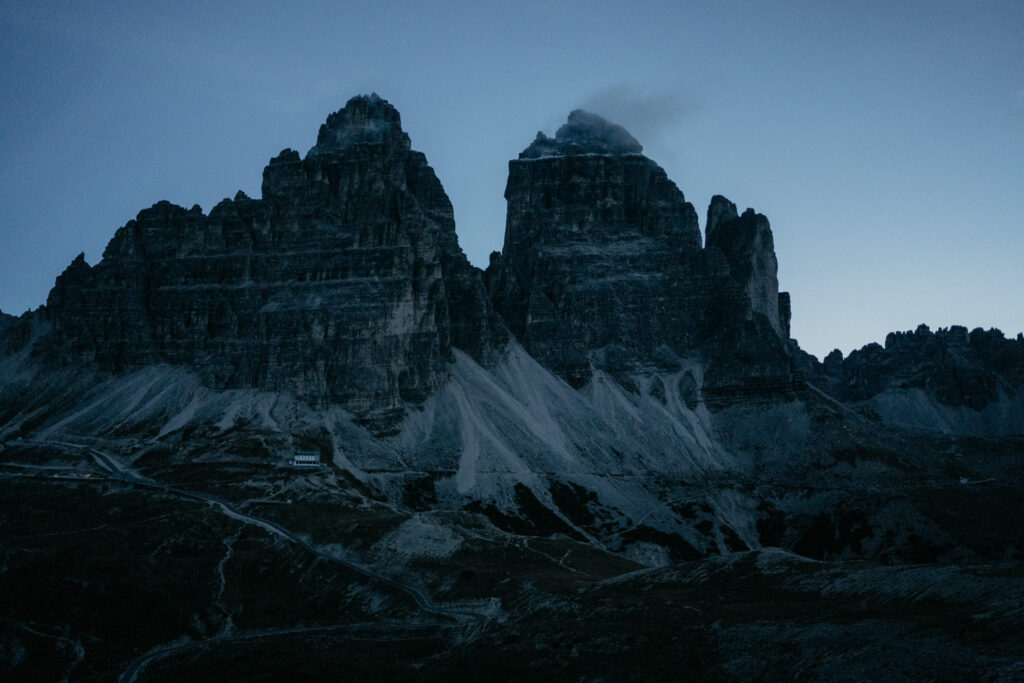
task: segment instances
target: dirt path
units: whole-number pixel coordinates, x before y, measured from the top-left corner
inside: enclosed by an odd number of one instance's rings
[[[455,609],[435,603],[427,593],[415,586],[382,573],[371,566],[358,563],[323,550],[311,544],[296,533],[273,521],[243,512],[229,502],[213,495],[191,491],[141,475],[105,451],[88,444],[60,441],[30,441],[34,444],[65,447],[86,451],[99,466],[109,474],[107,480],[118,480],[136,487],[150,489],[207,503],[229,518],[261,528],[273,535],[299,546],[311,554],[350,570],[377,584],[396,590],[410,597],[421,611],[431,616],[451,620],[455,623],[436,623],[434,627],[468,626],[470,632],[466,637],[471,637],[493,618],[490,613],[466,608]],[[132,683],[143,668],[152,661],[205,644],[317,631],[343,631],[352,625],[309,629],[285,629],[249,634],[224,635],[186,644],[171,643],[157,647],[132,662],[118,680],[122,683]]]

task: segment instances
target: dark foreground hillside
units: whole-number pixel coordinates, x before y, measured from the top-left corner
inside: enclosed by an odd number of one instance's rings
[[[1024,653],[1019,636],[1024,610],[1024,564],[1004,546],[1021,529],[1020,480],[961,485],[933,483],[895,492],[894,501],[929,512],[969,561],[934,560],[940,550],[922,539],[918,559],[829,558],[847,532],[853,539],[870,534],[860,520],[830,527],[814,520],[797,545],[818,561],[781,548],[741,550],[649,568],[560,534],[503,532],[483,514],[467,511],[416,513],[375,502],[332,470],[305,474],[272,467],[218,464],[141,470],[181,490],[165,490],[113,477],[75,448],[25,445],[5,448],[2,488],[4,504],[2,649],[5,680],[110,680],[128,670],[142,680],[323,680],[339,676],[389,680],[436,680],[453,678],[608,680],[853,678],[966,680],[983,671],[987,680],[1016,680],[1024,673]],[[374,568],[383,578],[363,574],[184,492],[217,497],[245,513],[293,530],[320,552]],[[1024,441],[1003,444],[1000,459],[1024,461]],[[425,610],[403,586],[426,592],[432,601]],[[14,463],[51,462],[49,470]]]

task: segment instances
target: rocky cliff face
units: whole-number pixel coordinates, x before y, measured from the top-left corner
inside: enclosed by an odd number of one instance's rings
[[[542,134],[509,166],[507,227],[503,252],[493,255],[485,277],[495,306],[533,357],[577,387],[586,383],[595,368],[619,374],[646,368],[678,368],[687,357],[710,362],[705,401],[730,401],[756,391],[785,391],[791,382],[785,342],[788,338],[788,296],[780,303],[773,242],[767,218],[749,211],[738,217],[733,203],[716,196],[709,210],[707,248],[702,248],[696,210],[657,164],[641,154],[641,145],[622,128],[578,109],[551,139]]]
[[[8,330],[19,320],[14,316],[4,313],[0,310],[0,338],[3,338]]]
[[[703,343],[703,352],[708,361],[704,382],[704,392],[712,407],[752,400],[773,400],[790,397],[794,378],[789,350],[790,300],[788,292],[778,292],[777,263],[770,225],[766,217],[749,209],[739,216],[734,204],[719,194],[712,198],[708,211],[704,253],[703,304],[713,322]]]
[[[59,277],[46,305],[56,331],[50,351],[76,361],[93,361],[112,372],[162,362],[192,367],[211,386],[288,390],[303,398],[336,402],[363,416],[399,410],[403,403],[420,401],[446,381],[452,346],[459,347],[479,359],[499,342],[504,328],[494,320],[480,278],[458,247],[451,203],[422,153],[412,151],[396,110],[376,95],[353,98],[321,127],[316,144],[305,157],[286,149],[265,168],[261,201],[240,194],[217,205],[209,214],[160,202],[117,231],[98,265],[91,269],[81,256]]]
[[[19,317],[6,314],[0,311],[0,357],[24,348],[31,335],[31,313],[26,313]]]
[[[749,305],[751,312],[761,315],[778,335],[788,339],[789,334],[788,297],[786,293],[786,313],[782,313],[777,275],[778,267],[770,225],[766,217],[748,209],[739,217],[735,205],[724,197],[717,195],[712,198],[708,211],[706,224],[707,248],[711,259],[724,259],[731,279],[742,288],[743,295],[738,303],[742,306]]]
[[[509,166],[505,244],[481,278],[459,249],[450,201],[423,155],[413,150],[394,107],[374,95],[354,98],[326,120],[307,155],[286,148],[264,170],[261,200],[239,194],[209,212],[160,202],[117,231],[95,268],[80,256],[58,277],[42,315],[53,325],[49,334],[28,319],[0,315],[4,353],[34,344],[35,352],[68,364],[92,363],[114,372],[160,363],[186,366],[213,388],[251,387],[288,391],[305,400],[339,404],[366,419],[390,425],[408,403],[421,403],[448,380],[454,348],[485,364],[503,355],[510,330],[533,358],[578,389],[601,370],[627,389],[664,397],[666,372],[689,408],[703,405],[715,410],[741,402],[789,400],[801,376],[842,401],[862,402],[892,390],[919,390],[942,405],[979,411],[1017,393],[1024,382],[1021,341],[962,328],[891,335],[884,349],[876,345],[820,364],[789,340],[790,299],[779,287],[771,226],[766,217],[715,195],[708,206],[704,245],[693,205],[626,130],[590,113],[574,111],[552,139],[541,133]]]

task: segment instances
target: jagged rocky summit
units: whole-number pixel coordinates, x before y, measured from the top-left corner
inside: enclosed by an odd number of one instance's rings
[[[501,253],[493,254],[485,276],[494,306],[531,355],[575,386],[584,385],[597,367],[620,377],[644,369],[708,368],[687,374],[687,394],[697,401],[696,387],[703,386],[702,398],[714,406],[758,396],[785,396],[793,385],[788,348],[789,298],[778,292],[777,263],[768,219],[750,210],[739,216],[733,203],[716,195],[708,210],[707,244],[703,246],[695,209],[658,165],[641,154],[641,146],[623,129],[595,115],[576,110],[551,140],[542,133],[509,166],[505,244]]]
[[[511,332],[539,362],[577,387],[587,382],[594,369],[608,370],[629,386],[629,375],[647,368],[689,369],[685,380],[688,399],[719,403],[787,391],[792,383],[787,346],[788,301],[779,295],[771,233],[766,219],[750,211],[740,216],[729,201],[716,196],[709,210],[708,244],[702,247],[696,212],[661,168],[641,154],[642,146],[621,127],[578,109],[551,139],[541,134],[509,167],[506,247],[484,274],[470,265],[458,245],[451,203],[422,153],[413,151],[396,109],[377,95],[355,97],[327,119],[306,156],[286,148],[264,168],[261,199],[227,198],[208,213],[160,202],[117,231],[95,268],[80,255],[58,279],[45,308],[54,330],[38,350],[71,364],[92,363],[112,373],[159,363],[187,366],[214,388],[252,387],[290,391],[302,398],[339,404],[366,419],[393,419],[446,383],[453,347],[482,362],[501,354]]]
[[[55,330],[51,350],[69,362],[91,361],[113,372],[160,362],[188,366],[213,387],[253,387],[291,391],[304,398],[335,402],[360,415],[398,410],[404,402],[421,400],[445,382],[453,345],[478,358],[502,342],[504,330],[493,317],[481,281],[458,246],[451,203],[423,154],[412,150],[396,109],[376,94],[353,98],[321,127],[316,144],[304,158],[290,148],[283,151],[263,170],[263,199],[253,200],[240,192],[233,200],[225,199],[208,214],[161,201],[118,230],[94,269],[80,255],[58,279],[46,305]]]
[[[916,329],[888,334],[883,345],[871,343],[845,357],[836,349],[820,361],[796,349],[795,361],[806,380],[838,400],[892,424],[933,432],[998,436],[1024,432],[1024,334],[1008,340],[1000,330],[953,326],[933,331],[922,323]]]
[[[789,338],[790,298],[779,287],[771,226],[766,217],[717,195],[710,200],[702,239],[696,209],[628,131],[591,113],[575,110],[552,138],[542,133],[508,166],[506,241],[484,272],[470,265],[458,245],[451,203],[423,154],[413,150],[396,109],[376,95],[354,97],[321,126],[314,146],[304,156],[287,148],[266,165],[260,200],[238,193],[209,212],[159,202],[117,231],[95,268],[80,255],[58,278],[42,315],[51,328],[38,339],[32,335],[39,318],[0,316],[3,353],[33,344],[34,355],[69,366],[91,365],[112,373],[163,363],[191,369],[208,387],[284,390],[315,404],[336,404],[385,429],[448,382],[455,348],[486,366],[504,356],[513,337],[540,364],[578,389],[603,372],[629,391],[664,396],[666,376],[691,411],[700,405],[715,411],[735,404],[789,401],[805,379],[839,400],[864,403],[893,389],[917,389],[942,405],[980,410],[1018,396],[1024,364],[1015,343],[958,328],[933,338],[897,335],[886,345],[818,363]],[[893,413],[891,399],[876,409]]]

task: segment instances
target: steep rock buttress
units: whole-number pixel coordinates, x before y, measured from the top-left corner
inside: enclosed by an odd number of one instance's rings
[[[693,358],[702,364],[703,399],[713,406],[764,395],[786,394],[792,385],[788,347],[788,295],[778,293],[777,264],[768,219],[749,210],[739,217],[733,204],[716,195],[709,210],[707,245],[702,247],[696,210],[657,164],[641,154],[642,147],[625,129],[577,109],[551,139],[542,133],[509,165],[507,230],[502,252],[493,254],[485,276],[493,304],[528,351],[540,362],[575,386],[585,385],[596,368],[619,376],[646,369],[674,369]]]
[[[315,145],[304,158],[286,148],[263,171],[263,199],[253,200],[241,193],[217,205],[209,214],[160,202],[117,231],[95,268],[78,259],[59,277],[46,305],[55,330],[48,349],[70,361],[93,361],[106,370],[118,371],[160,362],[188,366],[213,387],[252,387],[290,391],[305,399],[333,401],[366,418],[400,413],[402,404],[420,401],[446,381],[453,345],[480,359],[503,338],[503,327],[493,317],[478,271],[469,264],[458,245],[451,203],[423,154],[412,150],[396,109],[376,95],[355,97],[322,125]]]

